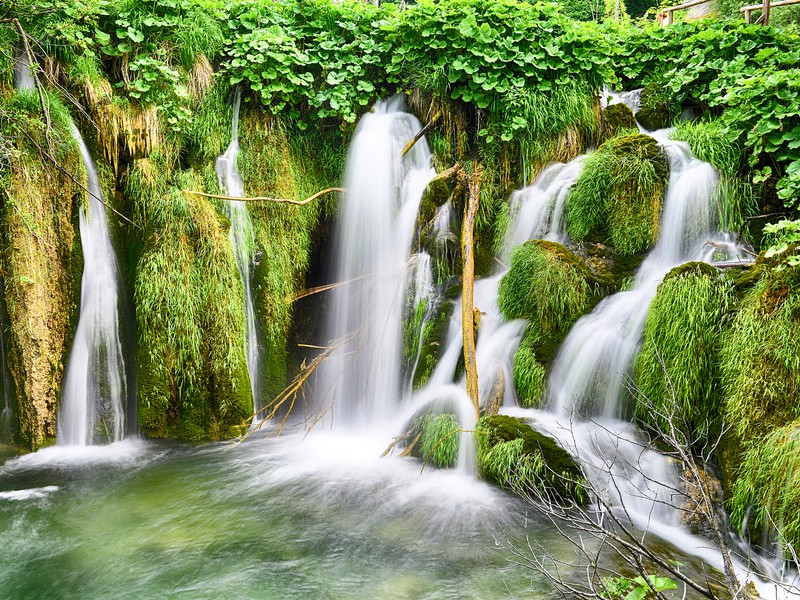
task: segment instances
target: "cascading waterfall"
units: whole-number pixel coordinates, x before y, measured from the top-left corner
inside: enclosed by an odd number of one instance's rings
[[[71,123],[72,134],[79,147],[88,178],[88,210],[82,205],[80,209],[80,230],[84,264],[81,286],[80,314],[67,368],[58,420],[57,445],[81,446],[121,440],[125,436],[124,407],[126,392],[125,368],[119,332],[118,267],[111,239],[98,175],[90,154],[77,128]]]
[[[335,349],[317,370],[316,397],[321,411],[332,410],[333,422],[339,426],[362,426],[384,421],[391,416],[401,396],[401,338],[411,247],[422,192],[436,173],[431,165],[432,156],[423,136],[403,158],[400,151],[422,126],[415,117],[402,111],[403,96],[397,96],[386,101],[380,101],[359,123],[347,160],[344,197],[336,237],[336,281],[342,283],[333,292],[327,339]]]
[[[737,251],[729,236],[716,230],[716,212],[713,201],[719,181],[718,175],[711,165],[693,158],[686,144],[670,140],[659,132],[656,136],[667,153],[670,164],[670,176],[664,204],[658,241],[638,270],[632,289],[615,294],[603,300],[592,313],[581,318],[571,330],[556,356],[548,382],[548,403],[557,414],[570,414],[577,409],[592,415],[621,418],[624,408],[621,404],[630,367],[640,347],[641,338],[650,304],[663,277],[674,267],[692,260],[710,261],[720,251],[728,259]]]
[[[259,374],[260,352],[252,287],[252,272],[254,240],[253,226],[245,201],[228,201],[225,203],[227,215],[231,224],[229,236],[245,291],[245,305],[247,329],[246,350],[247,363],[254,406],[254,413],[258,413],[262,408],[258,386]],[[226,195],[234,197],[244,197],[243,181],[236,165],[239,148],[238,129],[241,100],[241,89],[237,87],[234,93],[231,141],[225,152],[217,158],[215,166],[219,185]],[[255,418],[254,423],[261,419]]]

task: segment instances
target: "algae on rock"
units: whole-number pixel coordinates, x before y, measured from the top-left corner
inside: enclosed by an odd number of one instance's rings
[[[503,415],[481,417],[476,428],[478,443],[478,461],[484,477],[513,492],[523,494],[533,491],[557,502],[576,502],[581,505],[588,501],[584,478],[580,468],[573,458],[553,440],[535,430],[521,419]]]
[[[77,219],[79,203],[86,201],[86,192],[78,181],[85,180],[85,172],[78,147],[71,134],[70,119],[65,107],[53,95],[46,95],[53,127],[49,134],[54,158],[63,171],[41,153],[33,142],[44,148],[48,146],[38,98],[34,92],[6,93],[0,99],[5,113],[15,117],[12,122],[3,124],[3,135],[16,142],[13,150],[7,157],[9,168],[0,179],[2,191],[2,266],[5,302],[9,319],[8,364],[16,390],[14,413],[16,437],[21,446],[35,450],[55,438],[56,432],[56,416],[64,370],[79,303],[82,260]]]

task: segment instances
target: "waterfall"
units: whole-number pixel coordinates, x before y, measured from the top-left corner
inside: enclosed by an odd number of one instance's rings
[[[33,69],[28,56],[22,47],[16,50],[14,58],[14,82],[16,90],[30,90],[35,88],[35,82],[33,74]]]
[[[723,247],[734,253],[735,249],[728,235],[717,231],[716,214],[713,202],[719,179],[712,165],[693,158],[686,143],[672,141],[660,134],[655,134],[670,159],[670,178],[665,196],[658,241],[638,270],[632,289],[607,297],[588,315],[581,318],[571,330],[555,358],[548,381],[548,403],[557,414],[570,414],[576,410],[606,417],[622,417],[624,412],[623,399],[630,368],[639,349],[649,306],[663,277],[674,267],[692,260],[709,261]]]
[[[422,192],[436,173],[431,165],[432,157],[424,137],[415,144],[405,157],[401,157],[401,149],[422,128],[418,120],[402,110],[404,98],[398,96],[379,102],[360,121],[347,158],[344,194],[335,235],[335,281],[341,284],[332,293],[327,340],[335,349],[316,371],[315,394],[320,411],[331,410],[333,422],[338,425],[355,426],[384,421],[392,414],[401,395],[401,350],[402,320],[405,312],[409,259]]]
[[[79,147],[88,178],[88,209],[82,205],[80,209],[80,230],[84,264],[81,286],[80,316],[69,359],[58,420],[57,445],[85,446],[101,442],[120,441],[124,436],[124,404],[126,393],[125,369],[119,333],[118,298],[118,266],[111,240],[99,179],[89,151],[75,125],[71,124],[72,134]]]
[[[253,225],[244,201],[227,201],[224,206],[231,225],[229,236],[245,291],[245,305],[247,329],[246,348],[246,356],[255,413],[259,412],[263,406],[260,400],[259,385],[259,367],[260,355],[252,286],[252,274],[251,269],[253,262],[254,238]],[[243,180],[235,164],[239,150],[238,127],[241,98],[241,89],[237,87],[234,94],[231,141],[225,152],[217,158],[215,166],[219,185],[226,195],[236,197],[244,197]]]

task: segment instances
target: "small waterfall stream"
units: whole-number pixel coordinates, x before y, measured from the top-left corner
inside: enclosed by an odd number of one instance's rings
[[[260,351],[252,286],[252,272],[254,241],[253,226],[245,201],[225,201],[227,215],[231,224],[229,236],[245,291],[245,304],[247,329],[246,350],[247,363],[254,406],[254,413],[258,413],[263,407],[260,397],[259,386]],[[234,93],[231,141],[225,152],[217,158],[215,166],[219,185],[226,195],[236,197],[244,197],[244,184],[236,165],[239,148],[238,129],[241,100],[241,89],[237,87]]]
[[[80,229],[84,263],[81,287],[80,315],[67,368],[58,420],[57,445],[81,446],[122,440],[125,434],[125,410],[126,386],[125,367],[119,333],[118,267],[111,237],[98,175],[90,154],[77,128],[72,123],[72,134],[79,147],[88,178],[89,201],[88,208],[80,206]]]

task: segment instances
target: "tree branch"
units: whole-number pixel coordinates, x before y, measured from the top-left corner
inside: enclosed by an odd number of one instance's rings
[[[331,187],[320,191],[306,199],[301,201],[283,198],[261,197],[236,197],[213,194],[190,190],[182,190],[182,194],[193,195],[210,198],[234,201],[260,202],[259,201],[291,204],[296,205],[305,205],[322,196],[331,193],[338,192],[345,193],[347,189],[338,187]]]

